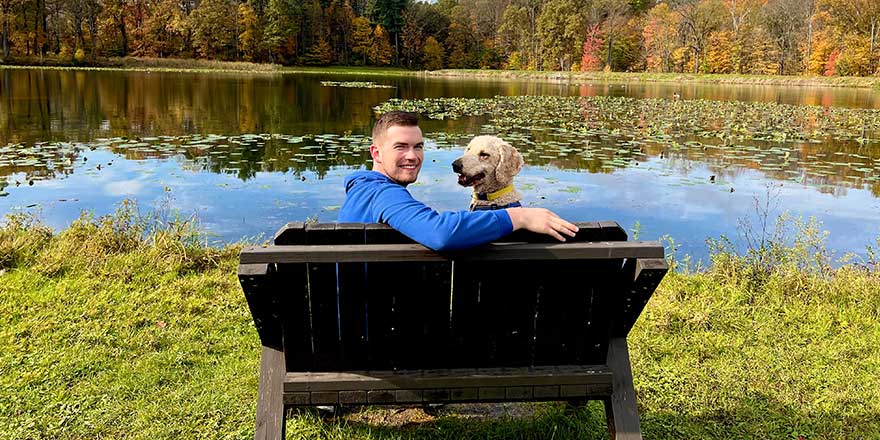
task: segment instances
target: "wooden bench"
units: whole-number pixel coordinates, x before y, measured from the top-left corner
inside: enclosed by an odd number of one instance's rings
[[[577,237],[562,244],[547,236],[518,231],[497,243],[471,250],[439,254],[415,243],[393,229],[380,224],[288,224],[276,234],[273,246],[245,247],[240,256],[239,278],[263,347],[255,439],[283,439],[287,406],[336,405],[416,404],[459,402],[558,401],[582,402],[588,399],[604,400],[610,434],[617,439],[641,439],[638,413],[626,340],[626,336],[668,268],[659,242],[628,242],[626,234],[615,222],[580,223]]]

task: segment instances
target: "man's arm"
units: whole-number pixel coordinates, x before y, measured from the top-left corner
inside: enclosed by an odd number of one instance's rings
[[[403,188],[390,187],[379,194],[372,205],[375,210],[372,217],[388,224],[418,242],[435,250],[449,250],[471,247],[494,241],[515,230],[522,229],[550,235],[561,241],[565,241],[564,235],[574,237],[578,229],[575,225],[562,219],[551,211],[541,208],[510,208],[506,210],[437,212],[423,203],[416,200]]]
[[[472,212],[466,211],[456,211],[439,213],[421,202],[414,199],[406,189],[392,186],[378,193],[372,204],[372,217],[398,230],[414,240],[432,249],[440,251],[466,248],[488,243],[508,234],[515,229],[510,216],[505,210]]]

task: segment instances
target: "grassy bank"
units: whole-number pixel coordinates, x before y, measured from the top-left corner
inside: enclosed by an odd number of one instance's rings
[[[275,64],[262,64],[243,62],[232,62],[192,59],[124,57],[94,59],[83,63],[77,63],[71,60],[47,57],[8,59],[0,68],[30,68],[98,70],[169,71],[173,72],[182,71],[278,74],[312,73],[334,75],[391,75],[442,78],[474,78],[504,80],[535,80],[559,82],[668,83],[766,85],[859,88],[872,88],[880,90],[880,77],[841,77],[713,74],[609,72],[570,72],[548,71],[447,69],[435,71],[415,71],[399,68],[348,66],[311,67],[303,66],[287,67]]]
[[[0,438],[123,439],[191,438],[250,439],[257,392],[259,342],[235,275],[238,247],[206,248],[192,224],[143,217],[130,205],[123,205],[115,216],[97,219],[85,216],[64,231],[54,233],[31,218],[11,218],[0,230]],[[775,439],[880,438],[880,275],[872,263],[831,268],[822,252],[814,225],[797,224],[792,236],[775,238],[757,252],[738,255],[722,241],[713,242],[713,268],[695,273],[683,269],[668,275],[630,336],[631,352],[645,438],[768,438]],[[294,416],[288,424],[288,438],[432,439],[437,438],[604,438],[604,413],[598,403],[572,414],[557,403],[520,405],[517,417],[472,417],[466,408],[452,408],[435,417],[414,409],[400,413],[373,409],[325,422],[307,412]]]
[[[447,77],[472,77],[507,79],[530,79],[577,82],[592,81],[622,83],[632,82],[639,83],[670,83],[685,84],[690,83],[724,85],[736,84],[747,85],[770,85],[826,87],[865,88],[880,89],[880,77],[847,77],[839,76],[831,77],[809,76],[753,75],[723,74],[650,73],[624,72],[572,72],[538,71],[480,70],[441,70],[427,73],[425,75]]]

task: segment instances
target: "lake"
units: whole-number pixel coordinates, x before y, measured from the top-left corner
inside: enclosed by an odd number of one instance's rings
[[[739,244],[744,221],[756,228],[765,214],[772,220],[785,211],[804,218],[815,217],[829,233],[828,246],[838,254],[861,252],[880,235],[880,95],[873,90],[798,87],[643,83],[620,84],[335,74],[279,74],[187,73],[0,69],[0,213],[33,212],[55,229],[62,229],[85,210],[101,215],[113,212],[123,199],[135,199],[141,209],[196,217],[215,243],[268,238],[287,221],[311,219],[334,221],[344,198],[342,179],[351,171],[369,166],[369,133],[378,110],[407,109],[422,113],[427,155],[419,181],[410,187],[414,196],[438,210],[467,209],[470,190],[459,186],[450,165],[472,136],[493,133],[509,141],[523,153],[527,164],[515,181],[526,206],[543,206],[575,221],[614,220],[643,240],[671,236],[682,253],[705,258],[705,238],[726,235]]]

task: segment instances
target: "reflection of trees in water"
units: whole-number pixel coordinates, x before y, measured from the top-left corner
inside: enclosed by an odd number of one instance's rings
[[[536,97],[513,98],[526,112],[499,124],[503,111],[457,120],[422,120],[427,139],[441,132],[439,148],[464,147],[474,134],[497,134],[521,149],[530,165],[603,173],[640,165],[654,157],[664,158],[667,167],[686,176],[694,163],[705,163],[718,179],[731,178],[747,169],[759,170],[770,178],[818,186],[822,190],[869,187],[879,197],[880,147],[867,139],[880,137],[880,124],[851,124],[848,109],[783,106],[761,103],[685,102],[688,97],[777,101],[781,92],[774,88],[713,88],[709,86],[630,85],[626,87],[604,84],[574,88],[541,85],[535,82],[478,86],[462,81],[417,81],[411,78],[390,79],[399,89],[344,89],[320,86],[318,76],[116,72],[0,70],[0,146],[18,142],[17,150],[30,148],[37,141],[53,139],[92,141],[98,138],[219,133],[368,133],[375,116],[371,107],[393,96],[493,96],[499,93],[557,94],[622,94],[637,89],[641,96],[664,97],[676,89],[682,100],[572,99],[571,107],[559,107],[556,97],[539,97],[546,106],[536,109],[525,105]],[[273,139],[248,145],[212,146],[187,145],[186,139],[160,148],[107,147],[128,159],[180,157],[184,166],[203,171],[230,173],[247,180],[260,172],[314,172],[321,178],[334,166],[361,166],[370,160],[362,145],[352,151],[343,146],[316,151],[302,149],[311,141],[295,144]],[[63,158],[77,160],[78,149],[27,165],[0,164],[0,177],[22,173],[28,178],[59,178],[74,172],[72,167],[60,165]],[[790,138],[810,137],[816,127],[831,134],[819,144],[790,143]],[[738,143],[764,151],[779,147],[789,153],[758,155]],[[803,103],[823,102],[822,93],[799,95]],[[770,140],[739,140],[738,136],[765,137]]]
[[[102,137],[177,135],[197,133],[335,133],[347,131],[367,134],[375,118],[371,106],[390,97],[395,89],[344,89],[320,86],[319,76],[217,74],[207,73],[170,73],[142,72],[22,70],[4,69],[0,75],[0,145],[16,142],[29,143],[47,139],[86,141]]]

